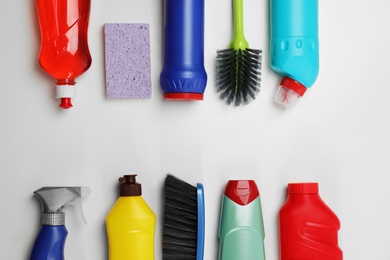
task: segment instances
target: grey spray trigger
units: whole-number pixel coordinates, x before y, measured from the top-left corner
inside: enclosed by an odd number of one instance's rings
[[[73,206],[79,216],[86,225],[86,220],[82,210],[81,199],[82,198],[87,196],[91,193],[91,189],[88,187],[43,187],[40,189],[33,192],[38,198],[42,205],[42,225],[46,219],[50,222],[51,219],[64,218],[64,214],[62,211],[63,208],[67,206]]]
[[[91,192],[91,189],[87,187],[44,187],[34,192],[34,193],[40,201],[42,205],[42,210],[41,229],[35,241],[30,260],[64,260],[64,248],[65,242],[68,232],[65,226],[65,213],[62,211],[64,207],[72,205],[84,223],[86,222],[81,205],[81,198],[88,196]]]

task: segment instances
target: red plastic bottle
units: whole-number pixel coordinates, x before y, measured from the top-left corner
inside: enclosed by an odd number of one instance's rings
[[[289,183],[287,199],[279,212],[279,248],[280,260],[342,260],[343,256],[342,252],[338,245],[338,231],[340,228],[340,221],[333,211],[326,205],[320,197],[318,191],[318,183]]]
[[[66,109],[72,107],[71,98],[75,96],[76,91],[75,86],[75,79],[87,70],[91,64],[91,58],[88,46],[87,34],[88,28],[90,9],[90,0],[36,0],[41,34],[41,47],[39,57],[39,63],[44,70],[56,80],[56,97],[61,99],[60,107]]]

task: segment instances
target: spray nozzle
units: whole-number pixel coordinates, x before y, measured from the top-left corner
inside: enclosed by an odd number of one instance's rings
[[[86,225],[86,220],[83,213],[81,203],[81,198],[88,196],[91,193],[91,189],[88,187],[44,187],[40,189],[35,191],[34,193],[39,199],[42,205],[42,225],[64,225],[65,223],[64,214],[61,210],[66,206],[74,206],[76,212]]]

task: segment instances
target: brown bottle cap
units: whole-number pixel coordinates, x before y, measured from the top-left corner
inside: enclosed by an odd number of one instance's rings
[[[120,196],[140,196],[142,195],[141,184],[136,182],[136,178],[137,174],[133,174],[129,175],[123,175],[125,176],[119,178],[120,186]]]

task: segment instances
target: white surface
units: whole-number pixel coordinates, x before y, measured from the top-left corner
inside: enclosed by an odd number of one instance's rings
[[[89,40],[93,63],[91,67],[78,81],[78,96],[73,101],[74,107],[66,112],[57,108],[59,101],[54,98],[54,81],[40,69],[37,60],[40,41],[34,1],[0,1],[1,38],[0,56],[2,95],[0,105],[1,135],[0,156],[1,209],[0,220],[0,259],[27,259],[39,228],[40,205],[31,193],[42,186],[57,185],[86,185],[94,190],[83,205],[88,224],[84,226],[74,213],[67,211],[67,226],[69,233],[65,248],[66,259],[107,260],[107,245],[104,219],[117,197],[118,177],[127,173],[139,173],[138,181],[142,183],[144,197],[158,217],[155,243],[156,259],[161,259],[162,215],[162,192],[164,176],[168,171],[193,184],[200,182],[204,184],[206,200],[206,237],[205,260],[216,259],[218,246],[217,231],[222,190],[229,179],[255,179],[261,192],[266,234],[265,242],[267,259],[278,260],[277,228],[276,215],[285,198],[285,189],[288,182],[319,181],[321,197],[339,216],[342,226],[339,235],[339,243],[344,252],[344,258],[352,260],[389,259],[388,236],[390,229],[390,215],[388,185],[390,168],[389,159],[390,135],[389,113],[390,109],[388,80],[390,53],[389,0],[361,1],[320,1],[320,72],[317,82],[291,110],[283,110],[273,103],[280,78],[269,68],[268,24],[268,1],[245,0],[245,33],[250,46],[264,50],[263,62],[262,91],[256,100],[248,106],[236,108],[227,106],[219,100],[215,90],[214,70],[216,50],[226,48],[231,38],[231,1],[218,1],[206,0],[205,65],[209,78],[204,101],[191,103],[163,101],[158,78],[162,67],[162,1],[117,0],[113,1],[93,0],[90,21]],[[105,95],[103,25],[108,22],[150,23],[152,71],[152,98],[144,100],[106,100]]]

